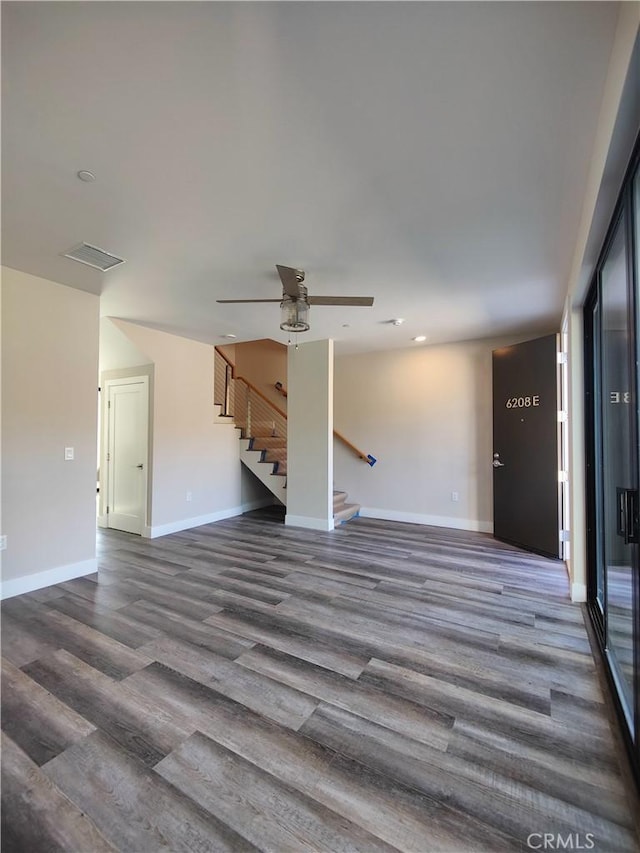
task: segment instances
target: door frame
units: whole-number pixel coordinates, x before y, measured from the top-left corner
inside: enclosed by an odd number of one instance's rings
[[[558,461],[559,477],[558,500],[558,516],[560,528],[560,557],[567,566],[571,558],[570,538],[571,534],[571,499],[570,426],[569,413],[570,409],[569,374],[569,338],[568,321],[565,317],[558,338],[557,354],[558,358],[557,397],[558,415]]]
[[[150,511],[149,502],[151,474],[150,465],[151,452],[150,377],[147,373],[135,375],[111,376],[102,380],[100,388],[101,416],[100,450],[99,507],[97,522],[98,526],[102,528],[109,528],[108,498],[110,485],[109,480],[109,466],[108,457],[110,438],[109,390],[114,387],[141,383],[145,388],[147,416],[146,445],[143,484],[144,497],[143,501],[144,509],[141,533],[143,537],[149,526]]]

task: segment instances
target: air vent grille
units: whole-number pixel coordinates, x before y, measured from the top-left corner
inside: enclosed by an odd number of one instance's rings
[[[86,243],[81,243],[62,255],[100,270],[104,272],[125,262],[124,259],[120,258],[97,247]]]

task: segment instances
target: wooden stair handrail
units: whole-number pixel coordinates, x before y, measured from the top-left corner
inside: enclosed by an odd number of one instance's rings
[[[341,433],[334,429],[333,435],[341,441],[361,459],[370,465],[373,466],[377,460],[373,457],[364,453],[364,452],[360,450],[341,434]]]
[[[377,459],[370,455],[366,454],[354,445],[339,432],[334,429],[333,432],[334,436],[344,443],[353,453],[372,467],[377,461]],[[276,382],[274,385],[275,389],[284,397],[287,398],[288,394],[281,382]]]

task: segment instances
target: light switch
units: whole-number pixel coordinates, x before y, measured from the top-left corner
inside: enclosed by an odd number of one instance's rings
[[[64,454],[65,461],[70,461],[74,460],[74,448],[72,447],[65,447]]]

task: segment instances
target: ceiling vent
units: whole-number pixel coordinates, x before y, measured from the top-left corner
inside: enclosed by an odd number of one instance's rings
[[[104,272],[125,262],[124,259],[118,257],[90,244],[84,243],[79,244],[62,255],[100,270]]]

